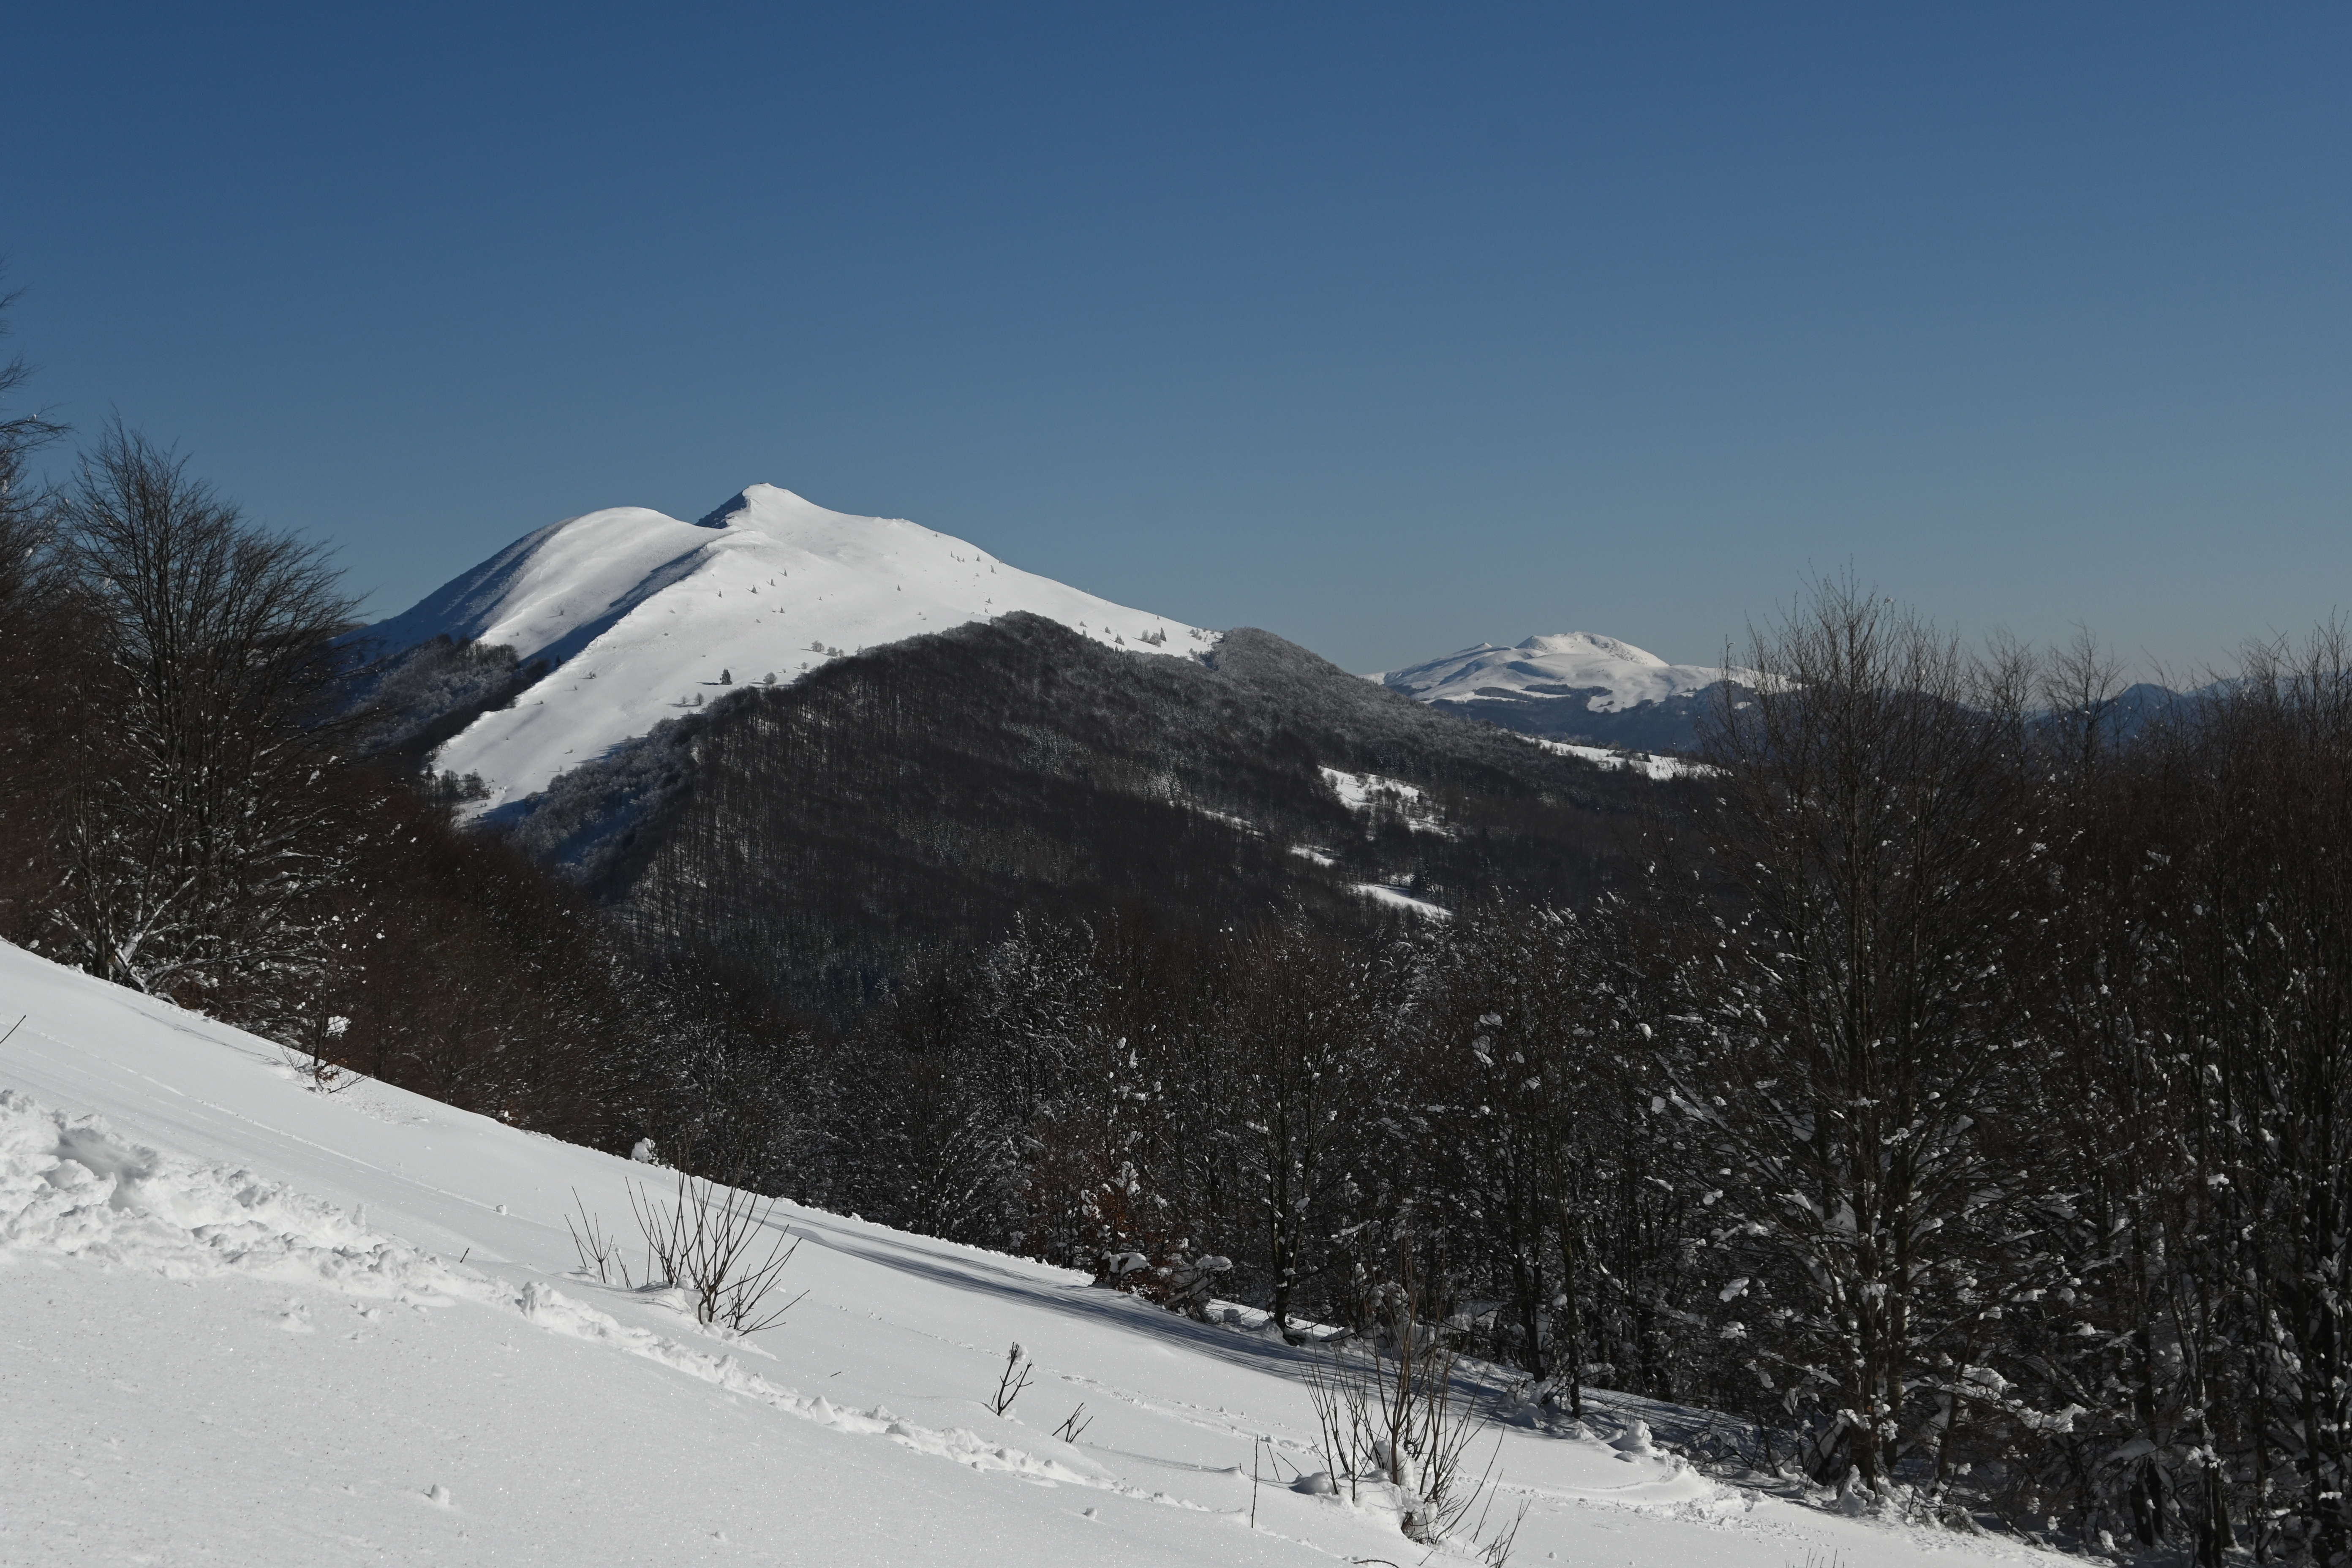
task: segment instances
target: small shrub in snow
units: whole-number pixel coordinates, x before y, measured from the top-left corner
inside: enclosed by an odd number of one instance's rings
[[[1423,1321],[1409,1254],[1399,1284],[1390,1286],[1378,1333],[1319,1353],[1310,1368],[1309,1389],[1318,1427],[1317,1448],[1330,1474],[1358,1498],[1364,1481],[1385,1482],[1397,1491],[1404,1533],[1423,1544],[1439,1544],[1476,1510],[1490,1491],[1491,1472],[1470,1473],[1472,1445],[1493,1423],[1491,1411],[1455,1387],[1456,1358],[1441,1326]],[[1516,1523],[1498,1542],[1506,1557]]]
[[[1034,1367],[1025,1358],[1024,1348],[1017,1341],[1011,1344],[1005,1367],[1000,1378],[1000,1385],[991,1401],[992,1410],[999,1416],[1006,1415],[1031,1382]]]
[[[575,1187],[573,1192],[582,1224],[573,1227],[570,1215],[566,1217],[567,1229],[572,1235],[580,1261],[580,1271],[584,1274],[593,1273],[600,1283],[612,1284],[616,1274],[624,1289],[635,1288],[619,1251],[617,1237],[603,1231],[596,1217],[589,1215]],[[648,1140],[640,1147],[650,1147]]]
[[[722,1185],[679,1172],[674,1201],[666,1205],[635,1188],[629,1200],[650,1256],[649,1272],[657,1268],[665,1284],[685,1291],[692,1301],[698,1321],[746,1334],[776,1323],[806,1292],[771,1309],[765,1305],[798,1247],[798,1238],[772,1222],[775,1203],[733,1185]],[[768,1238],[764,1255],[759,1249],[763,1233]]]

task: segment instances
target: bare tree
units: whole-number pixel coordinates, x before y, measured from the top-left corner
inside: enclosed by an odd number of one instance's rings
[[[82,964],[119,983],[186,1000],[225,989],[247,1002],[215,1001],[258,1026],[289,1010],[326,950],[331,921],[323,900],[341,875],[346,828],[337,821],[331,782],[334,735],[321,709],[335,674],[334,639],[352,610],[319,547],[255,528],[187,471],[185,461],[116,424],[89,450],[57,507],[61,562],[90,610],[86,741],[93,760],[72,804],[67,886],[52,914],[68,948]]]
[[[806,1292],[774,1306],[768,1301],[796,1253],[800,1239],[776,1215],[776,1203],[734,1184],[716,1183],[678,1172],[674,1199],[666,1205],[640,1187],[629,1189],[630,1203],[650,1257],[646,1273],[688,1295],[698,1321],[748,1335],[780,1322]]]
[[[74,596],[56,567],[49,495],[33,479],[33,454],[65,433],[65,427],[35,412],[16,410],[12,402],[33,372],[20,357],[0,363],[0,831],[12,851],[0,860],[0,922],[19,938],[31,936],[30,909],[37,907],[54,879],[45,851],[56,844],[61,829],[60,792],[70,781],[63,766],[77,710],[75,695],[67,689],[77,622]],[[15,297],[0,297],[0,335]]]
[[[1998,1402],[2000,1384],[1967,1378],[1980,1324],[2000,1318],[2021,1193],[1992,1166],[1983,1133],[2010,1077],[2018,1001],[2002,962],[2023,884],[2042,847],[2021,830],[2029,790],[2022,662],[1970,658],[1952,637],[1846,582],[1825,583],[1751,650],[1754,690],[1725,699],[1711,737],[1720,808],[1705,820],[1713,865],[1746,914],[1709,960],[1710,1057],[1681,1098],[1713,1142],[1725,1180],[1717,1237],[1738,1261],[1720,1295],[1747,1308],[1724,1331],[1753,1347],[1757,1375],[1778,1383],[1790,1407],[1820,1410],[1811,1465],[1817,1479],[1885,1486],[1906,1451],[1933,1455],[1959,1403]]]
[[[1395,976],[1375,963],[1287,925],[1268,929],[1242,945],[1223,1032],[1233,1068],[1231,1137],[1243,1201],[1251,1212],[1276,1329],[1291,1337],[1290,1319],[1303,1289],[1328,1263],[1326,1246],[1349,1233],[1364,1189],[1354,1160],[1367,1108],[1380,1104],[1393,1057],[1384,1039]]]
[[[1399,1248],[1395,1279],[1381,1290],[1372,1333],[1318,1349],[1309,1363],[1308,1386],[1318,1428],[1316,1449],[1334,1484],[1346,1486],[1356,1501],[1364,1479],[1384,1481],[1396,1489],[1405,1534],[1431,1546],[1445,1542],[1491,1489],[1493,1456],[1485,1471],[1475,1470],[1474,1446],[1495,1423],[1493,1404],[1465,1384],[1457,1357],[1442,1326],[1428,1321],[1409,1245]]]
[[[2216,1567],[2240,1541],[2233,1517],[2252,1527],[2256,1552],[2341,1563],[2352,1553],[2352,1271],[2346,1242],[2352,1235],[2352,638],[2332,625],[2298,648],[2279,642],[2250,647],[2239,678],[2208,688],[2186,720],[2158,738],[2172,830],[2149,857],[2145,918],[2170,1038],[2153,1066],[2172,1068],[2166,1113],[2192,1206],[2173,1227],[2172,1259],[2158,1279],[2179,1361],[2173,1429],[2155,1432],[2200,1561]]]

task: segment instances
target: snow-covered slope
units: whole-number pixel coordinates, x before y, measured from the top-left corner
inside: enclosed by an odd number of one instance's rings
[[[1531,637],[1511,647],[1483,645],[1402,670],[1381,673],[1370,678],[1427,701],[1475,702],[1517,699],[1581,697],[1591,712],[1616,712],[1644,703],[1687,696],[1726,679],[1726,671],[1716,668],[1673,664],[1619,639],[1585,632]]]
[[[782,1325],[734,1339],[702,1333],[669,1293],[607,1287],[579,1272],[563,1216],[576,1208],[629,1228],[626,1183],[663,1174],[367,1082],[330,1096],[309,1090],[268,1043],[0,945],[0,999],[24,1021],[0,1046],[0,1564],[436,1563],[1181,1565],[1185,1568],[1365,1562],[1465,1563],[1406,1543],[1389,1509],[1286,1488],[1314,1459],[1300,1352],[1246,1325],[1199,1325],[1040,1265],[788,1205],[776,1216],[804,1239],[788,1279],[808,1294]],[[1812,1560],[1903,1568],[2027,1557],[1981,1542],[1834,1515],[1699,1475],[1632,1427],[1637,1417],[1665,1432],[1675,1413],[1601,1396],[1587,1435],[1508,1427],[1500,1437],[1501,1510],[1529,1505],[1514,1561],[1620,1568],[1775,1568]],[[1034,1358],[1038,1379],[1004,1418],[986,1407],[1011,1341]],[[1081,1402],[1091,1423],[1070,1443],[1055,1430]]]
[[[1147,612],[1129,609],[1001,563],[972,545],[908,521],[834,513],[775,486],[754,485],[695,523],[640,507],[596,511],[541,528],[364,635],[387,652],[439,637],[512,647],[524,663],[543,658],[555,668],[509,707],[485,714],[436,753],[436,767],[485,780],[488,809],[541,790],[552,778],[719,693],[729,681],[789,680],[838,655],[1014,611],[1030,611],[1134,652],[1185,655],[1212,647],[1214,634]]]

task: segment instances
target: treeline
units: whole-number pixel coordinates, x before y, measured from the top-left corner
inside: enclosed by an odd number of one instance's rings
[[[1647,879],[1577,912],[1490,902],[1422,935],[1374,943],[1290,923],[1187,935],[1145,915],[1031,929],[936,971],[807,1062],[780,1139],[793,1194],[944,1236],[1029,1252],[1195,1310],[1214,1295],[1365,1330],[1401,1288],[1571,1413],[1586,1381],[1752,1416],[1751,1464],[1790,1465],[1870,1504],[2010,1529],[2074,1550],[2339,1563],[2347,1550],[2346,1266],[2352,1217],[2352,651],[2338,634],[2252,651],[2245,671],[2122,734],[2112,673],[2091,654],[1979,657],[1870,596],[1831,584],[1750,656],[1762,687],[1717,715],[1705,804],[1651,823]]]

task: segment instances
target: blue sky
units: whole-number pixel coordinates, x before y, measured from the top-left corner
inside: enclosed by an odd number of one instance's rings
[[[2189,668],[2352,604],[2352,8],[2081,4],[2058,5],[1030,6],[50,6],[10,16],[0,232],[37,395],[86,428],[112,412],[184,449],[256,517],[327,539],[385,614],[544,521],[621,502],[695,516],[750,480],[774,481],[837,509],[908,516],[1086,589],[1203,625],[1263,625],[1362,670],[1538,631],[1603,630],[1677,659],[1704,660],[1816,573],[1846,568],[1965,628],[2056,639],[2084,625],[2128,655]]]

